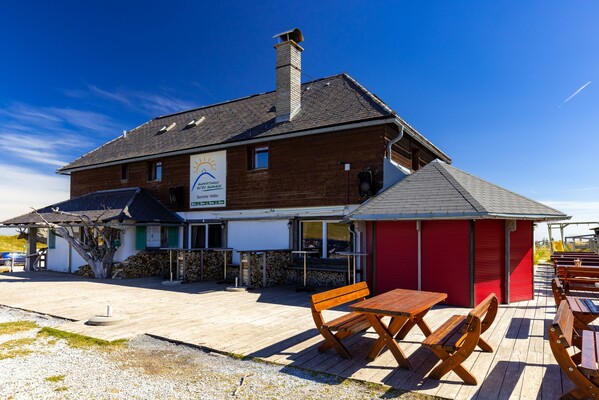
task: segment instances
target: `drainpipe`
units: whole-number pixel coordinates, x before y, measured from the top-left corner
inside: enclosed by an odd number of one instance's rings
[[[402,139],[404,132],[404,127],[402,123],[396,118],[393,122],[398,126],[399,130],[399,135],[395,138],[390,141],[387,145],[386,156],[388,160],[391,160],[391,150],[393,145]]]
[[[421,226],[421,222],[419,219],[417,222],[416,220],[417,238],[417,254],[418,272],[417,270],[418,278],[418,290],[422,290],[422,241]]]

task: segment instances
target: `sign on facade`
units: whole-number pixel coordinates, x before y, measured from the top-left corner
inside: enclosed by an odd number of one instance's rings
[[[226,206],[226,151],[220,151],[208,153],[190,155],[190,208],[198,208],[221,207]]]

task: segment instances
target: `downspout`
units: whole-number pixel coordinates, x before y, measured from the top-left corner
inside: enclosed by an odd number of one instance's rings
[[[419,219],[417,222],[416,220],[417,238],[417,261],[418,267],[417,265],[418,271],[417,270],[418,279],[418,290],[422,290],[422,241],[421,226],[421,222]]]
[[[391,161],[391,150],[393,145],[402,139],[404,132],[404,127],[403,125],[397,118],[392,122],[399,127],[399,133],[397,137],[393,139],[387,144],[386,155],[387,159]]]

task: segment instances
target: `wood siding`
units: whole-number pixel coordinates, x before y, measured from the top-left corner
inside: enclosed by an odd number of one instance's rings
[[[339,161],[350,163],[349,184],[349,204],[359,204],[364,200],[358,195],[357,172],[369,169],[373,171],[378,187],[382,187],[382,168],[387,140],[397,135],[395,127],[381,126],[372,127],[279,140],[269,141],[269,168],[265,170],[250,170],[251,145],[242,145],[227,149],[227,206],[213,210],[300,207],[341,205],[347,203],[348,177]],[[148,161],[129,162],[129,180],[121,181],[121,165],[116,165],[71,173],[71,198],[95,191],[131,187],[144,187],[165,205],[175,211],[189,211],[189,172],[190,154],[168,157],[157,157],[151,161],[163,161],[162,181],[158,182],[148,182]],[[184,194],[182,204],[178,206],[170,203],[168,189],[182,185]],[[411,160],[395,159],[410,169]],[[410,140],[406,135],[399,145],[410,146]],[[421,156],[427,152],[422,148]]]
[[[379,221],[376,226],[377,230],[376,269],[377,267],[376,282],[376,294],[378,294],[398,288],[418,290],[418,234],[416,221],[400,221],[396,222],[384,221]]]
[[[475,304],[479,304],[483,300],[491,293],[495,293],[500,303],[504,302],[505,264],[505,220],[483,220],[475,221]]]

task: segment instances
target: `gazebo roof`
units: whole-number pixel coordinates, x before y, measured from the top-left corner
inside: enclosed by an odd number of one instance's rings
[[[181,218],[169,210],[145,190],[141,188],[128,188],[115,190],[98,191],[48,206],[36,211],[49,222],[59,224],[75,224],[80,222],[79,215],[85,215],[93,220],[97,219],[101,222],[106,223],[113,221],[125,222],[130,221],[145,223],[181,224]],[[1,224],[7,226],[18,226],[45,225],[42,219],[35,211],[2,222]],[[57,213],[52,210],[64,211],[70,215]]]
[[[531,220],[541,221],[560,220],[571,218],[560,211],[505,189],[437,160],[425,166],[371,199],[348,215],[348,220],[419,220],[442,219],[478,219],[485,218]]]

